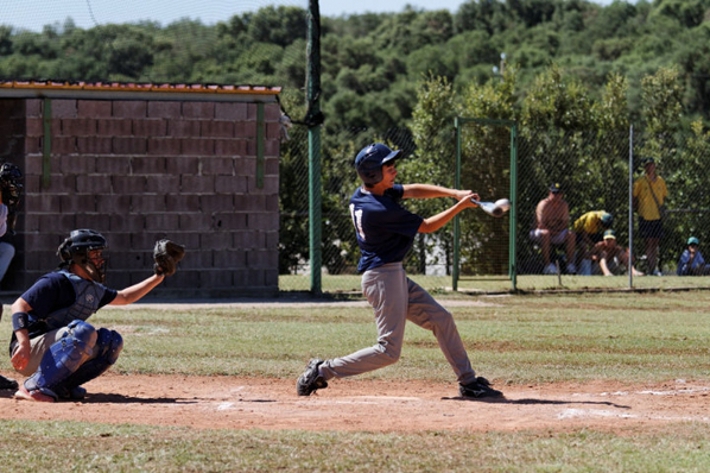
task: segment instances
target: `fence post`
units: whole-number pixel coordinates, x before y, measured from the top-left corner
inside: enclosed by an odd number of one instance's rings
[[[634,169],[633,162],[633,124],[631,124],[629,130],[629,168],[628,175],[629,179],[628,186],[628,199],[629,209],[628,213],[629,243],[629,266],[628,271],[629,289],[633,288],[634,247],[633,243],[634,239],[633,202],[633,173]]]
[[[320,40],[320,20],[318,0],[309,0],[308,43],[307,59],[308,63],[307,98],[309,106],[307,121],[308,125],[309,160],[309,237],[310,271],[311,281],[310,288],[312,295],[318,295],[322,293],[322,280],[321,276],[322,258],[322,227],[321,162],[320,130],[321,120],[313,119],[320,116]]]
[[[452,279],[452,291],[458,291],[459,268],[460,248],[460,226],[459,217],[457,214],[454,218],[454,231],[453,254]],[[461,186],[461,134],[459,117],[455,117],[454,121],[456,138],[456,151],[455,174],[454,185],[455,189],[459,190]]]
[[[510,146],[511,150],[510,155],[510,194],[509,196],[511,205],[509,219],[509,277],[511,278],[513,291],[517,290],[517,244],[516,246],[517,211],[516,206],[517,202],[517,126],[515,122],[511,122]]]

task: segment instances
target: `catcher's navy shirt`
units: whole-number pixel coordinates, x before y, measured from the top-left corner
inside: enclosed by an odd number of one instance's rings
[[[400,203],[404,190],[402,185],[396,183],[393,188],[389,189],[381,196],[375,195],[361,187],[356,190],[350,200],[350,211],[357,237],[357,241],[361,251],[361,256],[358,266],[358,271],[363,272],[389,263],[402,261],[413,244],[414,239],[422,222],[423,218],[403,208]]]
[[[88,293],[77,295],[74,284],[69,279],[68,272],[62,270],[48,273],[39,278],[21,297],[32,307],[28,318],[29,324],[28,328],[30,339],[68,324],[73,318],[80,318],[84,320],[89,317],[70,317],[65,320],[64,309],[71,313],[71,309],[81,304],[80,296]],[[99,308],[112,302],[117,295],[117,291],[106,287],[93,281],[85,280],[81,283],[87,286],[98,286],[101,290],[97,292],[102,294],[101,300],[91,303]],[[12,337],[14,342],[15,336],[13,332]]]

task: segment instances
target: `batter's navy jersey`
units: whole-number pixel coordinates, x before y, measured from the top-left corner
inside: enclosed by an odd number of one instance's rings
[[[402,261],[413,244],[414,239],[422,222],[423,218],[403,208],[400,203],[404,190],[402,185],[396,183],[393,188],[389,189],[381,196],[375,195],[360,187],[356,190],[351,198],[349,208],[356,232],[358,245],[361,251],[361,256],[358,266],[358,271],[363,272],[390,263]]]

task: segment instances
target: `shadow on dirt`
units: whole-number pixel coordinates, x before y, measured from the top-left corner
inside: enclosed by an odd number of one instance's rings
[[[82,400],[61,400],[58,402],[77,402],[85,404],[100,404],[105,403],[128,404],[136,403],[141,404],[194,404],[200,401],[193,399],[161,398],[157,398],[135,397],[109,393],[90,393]],[[0,398],[13,399],[15,390],[9,390],[5,389],[0,391]]]
[[[556,405],[579,404],[585,404],[609,406],[621,409],[631,409],[631,406],[623,405],[605,401],[578,401],[556,400],[536,399],[526,398],[518,399],[496,398],[485,398],[479,399],[469,398],[465,398],[458,396],[460,397],[444,397],[440,399],[445,400],[484,403],[506,404],[527,405]]]
[[[164,397],[153,398],[147,397],[140,397],[126,396],[121,394],[107,393],[88,393],[86,398],[78,402],[89,404],[111,403],[122,404],[130,404],[134,403],[143,404],[195,404],[199,402],[197,399],[184,399]]]

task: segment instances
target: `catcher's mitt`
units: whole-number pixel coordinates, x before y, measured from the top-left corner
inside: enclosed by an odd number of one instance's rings
[[[160,275],[171,276],[176,272],[178,263],[184,256],[185,252],[185,247],[167,239],[163,239],[156,242],[153,252],[154,265],[153,267],[155,274]]]

